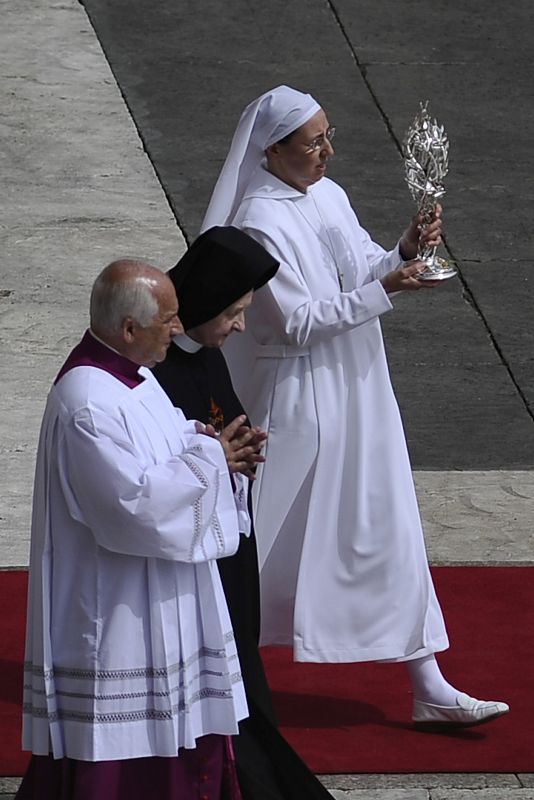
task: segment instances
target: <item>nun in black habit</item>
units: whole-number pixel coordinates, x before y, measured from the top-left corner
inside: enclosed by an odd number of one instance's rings
[[[245,413],[234,391],[225,359],[220,349],[229,333],[244,330],[244,312],[252,300],[253,292],[265,284],[276,272],[278,264],[263,247],[242,231],[232,227],[214,227],[200,236],[168,275],[174,283],[179,303],[179,315],[186,333],[174,338],[164,361],[154,367],[153,372],[174,405],[181,408],[185,416],[211,426],[219,433]],[[249,717],[240,723],[240,735],[234,738],[237,771],[244,800],[328,800],[330,795],[278,731],[258,646],[260,622],[258,564],[253,525],[249,536],[243,535],[236,555],[217,561],[232,621],[249,708]],[[264,435],[256,429],[248,430],[250,424],[238,424],[237,435],[249,448],[248,464],[242,471],[249,475],[254,463],[262,458],[259,454]]]

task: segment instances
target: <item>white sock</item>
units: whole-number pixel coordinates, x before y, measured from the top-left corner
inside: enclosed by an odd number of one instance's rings
[[[424,657],[406,662],[413,690],[414,698],[421,701],[444,706],[456,706],[459,691],[446,681],[433,654]]]

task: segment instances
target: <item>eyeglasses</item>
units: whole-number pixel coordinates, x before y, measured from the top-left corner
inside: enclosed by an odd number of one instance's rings
[[[336,131],[336,127],[329,127],[325,133],[318,136],[306,145],[305,144],[307,152],[311,153],[316,151],[320,149],[324,146],[326,140],[330,143],[334,137]]]

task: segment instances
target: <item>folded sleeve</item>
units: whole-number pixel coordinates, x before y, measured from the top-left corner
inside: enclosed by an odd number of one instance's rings
[[[318,299],[313,299],[304,283],[290,265],[275,238],[266,232],[245,225],[243,229],[267,249],[281,263],[274,278],[256,293],[255,300],[273,329],[284,343],[302,347],[326,340],[364,324],[390,310],[392,306],[379,280],[375,279],[351,291],[345,292],[340,291],[330,296]],[[378,268],[378,254],[373,250],[376,259]]]
[[[189,432],[184,450],[155,463],[145,463],[133,446],[127,426],[121,416],[86,408],[76,412],[65,429],[59,464],[61,483],[71,517],[89,528],[99,546],[120,553],[188,562],[200,562],[229,555],[236,551],[239,541],[239,526],[232,488],[222,447],[215,439]]]

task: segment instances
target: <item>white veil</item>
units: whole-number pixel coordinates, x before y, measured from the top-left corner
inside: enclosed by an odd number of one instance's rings
[[[245,109],[239,121],[225,162],[213,191],[209,205],[201,227],[201,233],[216,225],[224,226],[230,224],[241,202],[245,190],[252,175],[263,159],[265,149],[294,131],[310,119],[321,108],[311,95],[305,94],[290,87],[282,85],[267,92],[249,104]]]

